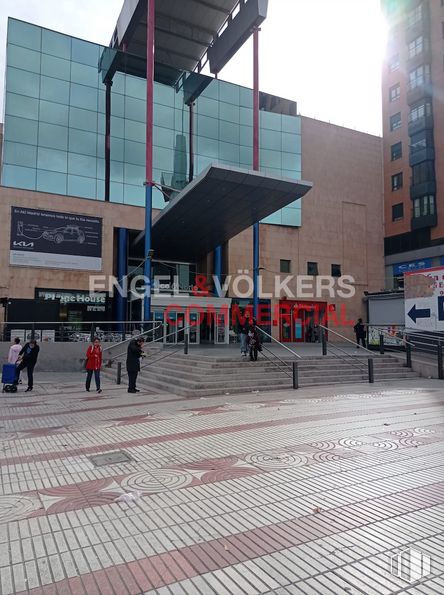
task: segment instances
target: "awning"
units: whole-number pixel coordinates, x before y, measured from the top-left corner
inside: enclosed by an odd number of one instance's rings
[[[272,176],[264,173],[222,165],[210,165],[175,197],[170,202],[153,222],[152,243],[156,258],[160,258],[195,262],[218,246],[224,243],[257,222],[304,196],[312,187],[311,183]]]

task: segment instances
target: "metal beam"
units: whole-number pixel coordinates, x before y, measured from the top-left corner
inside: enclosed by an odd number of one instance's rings
[[[200,57],[196,58],[197,57],[193,56],[168,48],[161,46],[160,46],[156,44],[156,51],[159,51],[164,52],[168,54],[172,54],[180,57],[186,59],[191,60],[195,62],[199,61]]]
[[[191,2],[198,4],[207,8],[228,16],[231,13],[225,9],[222,8],[214,5],[204,0],[191,0]]]
[[[172,36],[172,37],[181,39],[185,41],[193,43],[199,46],[203,46],[208,48],[211,44],[208,42],[204,42],[198,41],[188,36],[174,32],[162,27],[158,26],[156,26],[156,31],[157,31],[164,34]]]
[[[189,28],[193,29],[202,33],[202,34],[213,38],[214,34],[214,31],[205,28],[199,25],[196,25],[188,21],[171,16],[161,12],[157,11],[156,13],[157,17],[168,19],[170,21]]]

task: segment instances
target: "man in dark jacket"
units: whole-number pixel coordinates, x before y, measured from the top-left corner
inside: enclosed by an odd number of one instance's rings
[[[126,366],[128,375],[128,393],[134,393],[141,392],[136,387],[137,376],[140,370],[140,358],[144,356],[143,348],[144,340],[143,336],[130,341],[128,346]]]
[[[29,392],[33,390],[33,374],[34,368],[36,364],[39,352],[39,347],[35,340],[31,339],[29,342],[24,345],[19,354],[17,362],[17,378],[16,382],[18,383],[19,376],[21,371],[26,368],[27,369],[28,383],[28,387],[25,392]]]
[[[359,348],[361,342],[363,347],[366,347],[365,338],[366,340],[366,334],[365,327],[363,323],[362,318],[359,318],[357,323],[355,324],[354,329],[354,330],[356,337],[357,348]]]
[[[250,318],[248,322],[249,323],[248,330],[248,345],[249,349],[250,361],[257,361],[258,357],[258,351],[262,350],[259,333],[259,331],[256,324],[256,320]]]

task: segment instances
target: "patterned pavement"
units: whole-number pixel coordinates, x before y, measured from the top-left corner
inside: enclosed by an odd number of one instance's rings
[[[357,594],[370,595],[401,594],[442,595],[444,590],[444,383],[430,380],[283,391],[191,399],[146,391],[130,396],[119,386],[106,386],[102,395],[86,394],[78,382],[58,381],[37,386],[32,395],[0,395],[0,594],[25,593],[44,595],[145,594],[154,595]],[[97,454],[122,454],[126,461],[113,463],[108,457],[97,467]]]

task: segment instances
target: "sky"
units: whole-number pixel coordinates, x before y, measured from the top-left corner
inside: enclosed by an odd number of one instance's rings
[[[386,26],[380,11],[380,0],[269,0],[268,16],[261,29],[260,38],[260,88],[264,91],[297,101],[299,112],[304,115],[378,135],[382,133],[381,110],[381,68],[385,46]],[[108,45],[124,0],[0,0],[0,81],[4,80],[7,20],[10,16],[91,41]],[[220,74],[219,78],[247,86],[252,86],[252,44],[250,39]],[[0,88],[0,103],[3,107],[3,89]]]

